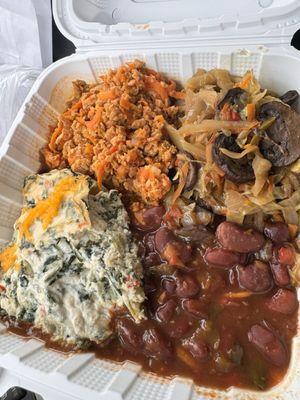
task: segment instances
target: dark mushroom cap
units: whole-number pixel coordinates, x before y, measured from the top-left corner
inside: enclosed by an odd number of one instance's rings
[[[280,100],[289,105],[290,106],[294,106],[297,101],[299,97],[299,92],[298,94],[297,90],[289,90],[281,96],[280,95]]]
[[[237,107],[237,111],[240,111],[246,106],[248,98],[248,93],[244,90],[238,87],[230,89],[228,91],[223,98],[218,104],[218,109],[221,110],[225,104],[229,104]]]
[[[195,162],[192,162],[195,160],[193,156],[190,153],[186,152],[185,151],[185,156],[190,160],[189,165],[189,169],[185,185],[183,191],[185,192],[190,190],[194,187],[197,182],[199,166],[199,164]]]
[[[229,157],[220,151],[221,148],[225,148],[231,151],[237,152],[241,152],[241,150],[237,144],[233,136],[227,136],[221,133],[216,139],[213,145],[212,154],[214,162],[222,169],[225,174],[225,177],[231,181],[238,184],[248,182],[254,179],[255,177],[251,162],[246,156],[240,159],[233,159]]]
[[[270,161],[272,165],[277,167],[288,166],[299,158],[300,154],[300,115],[289,106],[279,101],[272,101],[262,105],[259,111],[259,120],[265,120],[271,117],[275,117],[276,118],[273,124],[268,128],[266,130],[260,142],[260,150],[264,157]]]

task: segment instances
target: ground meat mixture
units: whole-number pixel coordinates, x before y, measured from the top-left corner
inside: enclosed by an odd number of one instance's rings
[[[66,110],[59,118],[58,123],[53,131],[48,145],[43,151],[46,166],[50,169],[59,168],[70,166],[73,171],[96,176],[100,187],[103,181],[106,185],[133,193],[146,204],[156,204],[167,194],[171,187],[171,182],[168,176],[169,171],[176,163],[177,149],[169,141],[164,131],[164,125],[165,121],[173,125],[178,125],[179,109],[174,105],[175,99],[183,98],[183,93],[177,91],[175,82],[167,79],[158,73],[145,67],[144,63],[136,61],[110,71],[105,75],[101,76],[99,83],[88,84],[83,81],[74,81],[74,98],[69,102]]]

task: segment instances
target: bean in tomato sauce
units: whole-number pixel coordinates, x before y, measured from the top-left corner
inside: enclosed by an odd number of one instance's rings
[[[101,356],[121,360],[130,359],[141,363],[145,369],[168,376],[181,375],[193,378],[197,384],[220,388],[235,386],[257,389],[266,389],[276,383],[285,373],[289,363],[292,337],[296,334],[297,313],[298,303],[296,293],[290,282],[283,281],[284,274],[277,271],[274,265],[286,271],[288,267],[279,257],[281,247],[288,250],[282,256],[291,258],[287,232],[282,224],[267,224],[265,234],[252,230],[247,230],[229,222],[222,222],[216,227],[198,225],[179,227],[177,222],[173,224],[165,221],[161,214],[161,209],[154,208],[153,213],[159,213],[160,227],[150,219],[147,227],[144,219],[141,228],[135,223],[135,230],[138,240],[144,244],[143,260],[147,300],[145,306],[148,319],[137,325],[127,315],[116,318],[117,335],[110,347],[96,350]],[[283,233],[284,243],[279,238],[279,232]],[[148,210],[147,215],[153,214]]]

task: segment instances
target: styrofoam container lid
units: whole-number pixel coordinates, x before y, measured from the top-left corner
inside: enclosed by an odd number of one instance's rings
[[[293,33],[300,27],[300,0],[294,0],[157,0],[53,0],[53,14],[58,27],[65,36],[74,43],[79,51],[104,48],[117,49],[136,49],[153,47],[154,43],[156,48],[175,47],[181,48],[188,43],[189,46],[199,46],[221,41],[231,43],[276,45],[289,44]]]

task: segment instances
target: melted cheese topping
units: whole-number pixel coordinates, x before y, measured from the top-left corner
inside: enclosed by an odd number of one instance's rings
[[[18,227],[21,238],[24,234],[28,242],[31,238],[30,227],[37,219],[41,220],[43,229],[46,230],[53,220],[58,214],[62,201],[69,195],[79,190],[81,185],[85,183],[86,179],[82,176],[78,177],[68,176],[64,178],[54,186],[54,189],[47,199],[42,200],[38,202],[34,208],[30,208],[25,211],[20,226]]]
[[[13,245],[8,247],[0,253],[0,264],[3,271],[6,272],[15,264],[16,260],[16,255],[17,245],[15,244]]]

